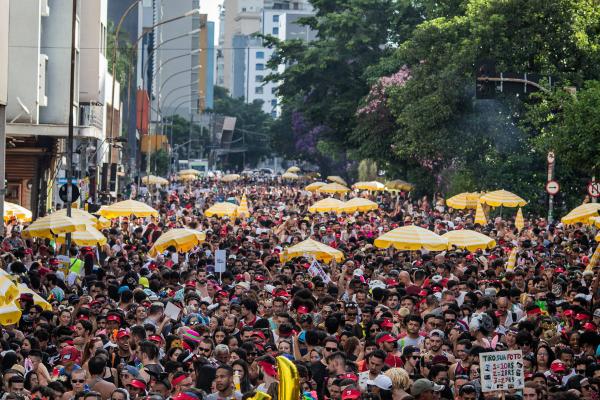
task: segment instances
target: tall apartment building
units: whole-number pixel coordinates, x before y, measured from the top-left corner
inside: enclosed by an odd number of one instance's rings
[[[264,82],[264,78],[274,71],[267,68],[267,62],[271,57],[274,50],[264,47],[262,40],[255,34],[272,35],[281,40],[298,39],[308,41],[314,40],[316,33],[297,23],[298,19],[304,16],[313,15],[314,11],[307,0],[254,0],[250,1],[240,0],[225,0],[222,22],[224,26],[219,42],[220,44],[218,65],[217,77],[223,76],[221,83],[229,90],[232,97],[243,98],[249,103],[256,101],[261,101],[263,111],[275,117],[279,115],[280,109],[276,95],[277,83],[271,82]],[[277,70],[281,71],[286,66],[280,66]]]
[[[68,134],[69,111],[73,110],[75,127],[74,134],[76,155],[73,160],[76,182],[84,178],[91,179],[88,163],[95,164],[94,157],[101,159],[107,155],[98,150],[105,141],[108,110],[110,110],[107,87],[113,85],[106,70],[105,48],[106,38],[106,0],[78,0],[77,5],[75,45],[76,50],[75,81],[72,104],[70,104],[71,32],[73,17],[71,0],[12,0],[9,7],[8,89],[6,110],[7,128],[6,180],[7,188],[6,199],[31,208],[35,215],[43,213],[52,206],[55,193],[64,176],[66,168],[66,152],[65,139]],[[115,123],[120,130],[118,111],[119,97],[115,96],[116,112]],[[83,196],[89,195],[89,191],[84,191]]]

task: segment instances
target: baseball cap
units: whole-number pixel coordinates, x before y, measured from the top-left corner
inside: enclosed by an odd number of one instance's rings
[[[386,342],[390,343],[391,342],[395,342],[397,339],[395,337],[388,333],[385,333],[378,338],[376,339],[376,343],[378,344]]]
[[[350,389],[345,389],[342,393],[342,397],[341,395],[342,400],[353,399],[359,399],[361,395],[361,393],[358,389],[352,388],[348,388]]]
[[[392,381],[388,376],[381,374],[374,379],[372,380],[367,380],[367,385],[377,386],[379,388],[383,390],[391,390],[392,388]]]
[[[553,372],[565,372],[567,369],[566,365],[562,362],[559,360],[555,360],[551,363],[550,367]]]
[[[116,339],[120,339],[124,337],[130,337],[130,333],[126,330],[124,329],[120,329],[117,333],[116,337],[118,338]]]
[[[413,384],[411,390],[411,396],[417,396],[425,392],[430,390],[438,392],[443,390],[444,386],[435,384],[435,383],[427,379],[417,379]]]
[[[125,369],[127,373],[133,377],[138,377],[139,375],[139,371],[136,367],[129,365],[128,365],[123,368]]]
[[[60,360],[63,361],[71,361],[77,363],[80,361],[81,357],[81,353],[76,347],[72,346],[65,346],[60,352]]]
[[[594,311],[593,316],[593,317],[597,317],[600,318],[600,308],[598,308]]]
[[[139,379],[133,379],[130,384],[132,386],[139,389],[145,390],[146,388],[146,384],[143,380]]]
[[[438,336],[442,338],[442,339],[445,338],[445,335],[443,331],[438,329],[434,329],[430,331],[428,336],[430,337],[433,336]]]

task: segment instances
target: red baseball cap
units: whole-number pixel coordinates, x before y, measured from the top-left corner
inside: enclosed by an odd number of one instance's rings
[[[116,337],[118,338],[116,339],[120,339],[124,337],[130,337],[130,333],[126,330],[124,329],[120,329],[117,333]]]
[[[121,319],[118,315],[110,314],[112,315],[108,315],[106,319],[108,320],[106,321],[115,321],[119,323],[121,323]]]
[[[133,379],[130,383],[129,385],[139,389],[144,390],[146,389],[146,383],[143,381],[139,379]]]
[[[255,278],[255,280],[260,282],[265,281],[265,277],[262,275],[255,275],[254,280]]]
[[[395,342],[397,339],[393,336],[389,334],[386,333],[376,340],[377,345],[378,344],[386,342],[391,343],[391,342]]]
[[[347,374],[342,374],[337,376],[337,378],[341,380],[348,379],[358,382],[358,377],[356,374],[350,373],[345,373]]]
[[[159,343],[159,344],[162,343],[162,337],[158,335],[150,335],[148,338],[149,341],[151,341]]]
[[[298,314],[307,314],[309,311],[307,307],[302,305],[300,306],[298,306],[297,311]]]
[[[361,393],[358,389],[354,389],[350,388],[352,389],[347,389],[343,391],[342,396],[342,400],[358,399],[361,397]]]
[[[553,372],[566,372],[567,370],[567,368],[565,364],[559,360],[555,360],[552,362],[550,367]]]
[[[381,327],[386,328],[392,328],[394,324],[393,323],[390,319],[386,318],[380,323]]]
[[[71,361],[75,363],[79,363],[81,360],[81,353],[76,347],[72,346],[65,346],[60,352],[60,360],[63,361]]]

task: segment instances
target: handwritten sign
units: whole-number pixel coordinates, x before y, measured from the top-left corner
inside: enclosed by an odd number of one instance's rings
[[[484,392],[508,390],[515,389],[522,389],[524,384],[523,358],[522,353],[519,349],[518,351],[505,351],[482,353],[479,355],[480,359],[480,375],[482,391]]]
[[[310,276],[312,277],[319,276],[325,284],[328,284],[331,280],[329,275],[325,272],[323,270],[317,260],[313,260],[313,261],[307,271]]]

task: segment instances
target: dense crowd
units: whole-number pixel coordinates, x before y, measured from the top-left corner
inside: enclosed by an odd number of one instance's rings
[[[2,246],[1,267],[51,304],[51,311],[37,303],[32,293],[20,294],[22,316],[18,324],[2,326],[2,399],[69,400],[160,400],[243,399],[262,391],[277,399],[279,379],[276,356],[284,356],[296,364],[303,399],[458,400],[527,400],[598,399],[600,390],[600,306],[598,300],[598,267],[587,268],[596,245],[593,228],[585,225],[567,226],[540,218],[525,219],[525,228],[518,230],[509,211],[482,226],[474,223],[474,210],[451,210],[441,197],[413,200],[405,193],[360,193],[379,203],[380,210],[354,214],[310,213],[307,208],[322,196],[277,181],[248,179],[226,184],[200,180],[186,184],[172,183],[167,189],[140,188],[138,198],[159,210],[160,218],[118,218],[103,232],[109,240],[106,246],[62,248],[51,240],[21,238],[22,223],[11,219]],[[474,229],[496,240],[497,246],[472,252],[456,249],[440,252],[382,250],[373,245],[378,235],[411,223],[441,234],[450,230]],[[502,350],[522,350],[525,388],[501,393],[481,390],[479,353]],[[319,263],[328,278],[309,276],[310,256],[281,261],[285,249],[310,237],[343,252],[343,262]],[[206,232],[206,242],[184,254],[173,247],[153,258],[148,251],[163,232],[182,226]],[[202,211],[217,201],[239,202],[243,193],[248,197],[250,217],[206,217]],[[215,251],[227,250],[227,271],[215,273]],[[510,252],[518,246],[515,268],[506,268]]]

